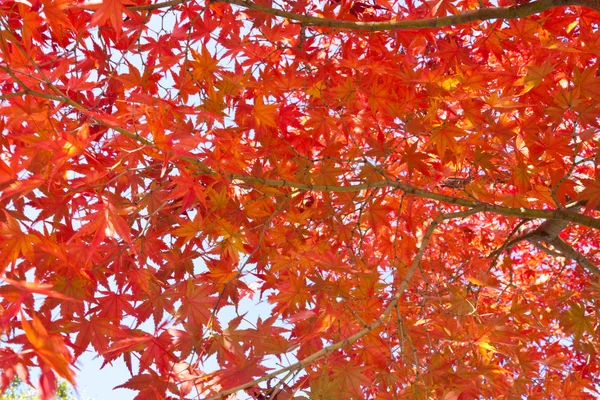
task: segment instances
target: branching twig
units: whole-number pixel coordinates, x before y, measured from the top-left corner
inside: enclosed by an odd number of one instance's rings
[[[432,221],[427,230],[424,236],[418,251],[409,269],[399,284],[395,294],[379,317],[373,322],[349,337],[343,340],[326,347],[299,361],[291,365],[265,375],[255,380],[224,391],[216,395],[203,399],[206,400],[216,400],[221,399],[229,395],[253,386],[287,372],[301,369],[319,359],[324,357],[333,352],[354,343],[370,332],[378,327],[388,319],[402,295],[408,286],[409,282],[420,263],[429,242],[436,227],[442,222],[446,220],[466,217],[481,212],[483,208],[479,207],[460,212],[446,214],[442,214]]]
[[[508,250],[520,242],[527,241],[535,247],[547,254],[554,257],[559,256],[569,258],[579,263],[585,269],[600,279],[600,269],[595,265],[590,260],[559,237],[560,232],[567,227],[568,222],[559,220],[547,220],[538,227],[513,239],[503,246],[500,251]],[[571,211],[577,211],[583,206],[579,202],[566,207]],[[553,250],[541,244],[541,242],[551,245]]]

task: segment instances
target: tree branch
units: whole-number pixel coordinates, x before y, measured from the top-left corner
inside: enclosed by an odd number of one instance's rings
[[[232,181],[238,180],[250,185],[263,185],[273,187],[286,187],[310,191],[317,191],[339,193],[349,193],[378,188],[395,188],[415,196],[470,208],[481,207],[482,211],[508,216],[513,216],[528,219],[535,219],[558,220],[572,222],[595,229],[600,229],[600,220],[574,212],[563,210],[540,210],[521,208],[512,208],[454,197],[419,189],[399,181],[385,180],[355,185],[336,186],[332,185],[317,185],[302,183],[281,179],[268,179],[239,174],[228,174],[227,177]],[[21,93],[59,102],[63,102],[94,119],[98,123],[122,134],[147,146],[155,146],[152,142],[138,134],[103,120],[83,106],[68,97],[50,82],[45,82],[57,95],[52,95],[36,91],[29,88],[21,82]],[[212,169],[195,157],[181,156],[178,158],[197,166],[203,173],[214,176],[218,175],[218,171]],[[0,69],[12,74],[12,70],[0,65]]]
[[[289,371],[300,370],[315,361],[335,351],[354,343],[364,336],[384,323],[390,315],[404,292],[408,286],[409,282],[420,263],[429,242],[436,227],[442,222],[446,220],[466,217],[483,211],[481,207],[465,211],[446,214],[442,214],[432,221],[425,233],[418,251],[409,269],[406,273],[399,285],[392,299],[379,317],[373,322],[346,339],[326,347],[299,361],[293,364],[263,376],[255,380],[233,388],[225,390],[216,395],[203,399],[206,400],[217,400],[276,377],[281,374]]]
[[[518,243],[523,241],[527,241],[532,245],[547,254],[553,257],[564,257],[569,258],[577,262],[585,269],[600,279],[600,269],[595,265],[587,257],[580,253],[567,243],[561,239],[559,235],[562,230],[567,227],[568,222],[560,220],[547,220],[536,228],[515,238],[502,247],[500,251],[508,250]],[[578,202],[566,207],[570,211],[578,211],[584,204]],[[544,242],[554,248],[550,249],[540,243]]]
[[[595,229],[600,229],[600,220],[584,215],[563,210],[538,210],[521,208],[517,209],[444,195],[416,188],[404,183],[387,179],[382,181],[346,186],[315,185],[294,182],[287,180],[267,179],[238,174],[228,174],[227,177],[232,181],[237,180],[250,184],[257,184],[274,187],[289,187],[303,190],[324,191],[341,193],[358,192],[363,190],[387,187],[399,189],[414,196],[435,200],[449,204],[453,204],[470,208],[481,207],[483,212],[492,212],[501,215],[532,219],[558,220],[572,222]],[[66,103],[75,109],[89,116],[100,124],[122,134],[147,146],[156,146],[151,141],[133,132],[103,120],[97,114],[92,112],[70,98],[49,81],[44,82],[57,96],[43,93],[31,89],[21,82],[8,67],[0,66],[0,68],[11,75],[21,87],[21,93]],[[490,10],[513,10],[503,12],[512,13],[516,12],[517,18],[522,11],[514,10],[546,9],[558,6],[575,5],[586,5],[600,10],[600,0],[540,0],[522,6],[490,8],[473,11],[460,15],[471,15],[475,13],[484,13],[476,15],[483,15]],[[223,2],[240,5],[254,10],[266,12],[272,10],[275,15],[285,16],[291,19],[295,16],[299,18],[310,18],[306,21],[329,21],[345,23],[345,21],[330,20],[286,12],[262,6],[243,0],[222,0]],[[180,156],[179,159],[189,162],[199,168],[203,173],[215,176],[219,173],[194,157]],[[182,3],[187,0],[172,0],[147,6],[163,7],[172,6]],[[390,22],[376,23],[351,22],[351,24],[365,24],[378,27],[378,24],[390,24]],[[17,46],[20,51],[26,58],[30,57],[21,47]],[[392,24],[410,23],[419,21],[399,21]],[[34,67],[41,72],[40,68],[34,61],[30,59]],[[436,19],[453,18],[458,16],[451,16]]]
[[[316,191],[338,193],[345,193],[358,192],[370,189],[383,188],[395,188],[415,196],[439,201],[444,203],[457,205],[470,208],[481,207],[483,212],[491,212],[502,215],[518,217],[528,219],[537,219],[556,220],[572,222],[595,229],[600,229],[600,220],[574,212],[563,210],[541,210],[522,208],[512,208],[444,195],[417,188],[399,181],[385,180],[354,185],[339,186],[335,185],[317,185],[302,183],[281,179],[268,179],[239,174],[231,174],[227,176],[233,181],[237,180],[252,185],[263,185],[271,187],[286,187],[309,191]]]
[[[582,6],[600,11],[600,0],[541,0],[522,5],[507,7],[493,7],[470,11],[455,15],[433,18],[414,20],[371,22],[346,21],[323,18],[290,12],[260,5],[250,1],[238,0],[214,0],[213,3],[219,2],[236,5],[247,9],[285,18],[302,23],[305,26],[315,26],[335,28],[373,31],[394,30],[403,30],[425,28],[438,28],[478,21],[497,19],[511,19],[522,18],[548,10],[555,7],[566,6]],[[151,11],[178,6],[188,0],[170,0],[151,4],[140,5],[125,7],[131,11]],[[83,8],[102,3],[98,0],[92,0],[84,3]]]
[[[595,265],[586,257],[560,238],[561,237],[556,237],[551,241],[547,242],[555,249],[565,257],[569,258],[577,262],[585,269],[589,272],[593,274],[597,279],[600,279],[600,269]]]
[[[568,222],[561,220],[547,220],[537,227],[529,230],[504,244],[499,251],[509,250],[517,244],[523,241],[528,241],[533,244],[542,241],[548,242],[556,238],[560,233],[564,229],[568,226]],[[576,212],[581,209],[581,205],[577,202],[566,207],[567,210]]]
[[[169,0],[171,1],[167,1],[151,4],[141,5],[137,6],[133,6],[127,7],[128,10],[135,11],[142,11],[144,10],[151,11],[163,8],[173,7],[183,3],[187,1],[188,0]]]
[[[330,19],[295,13],[260,5],[247,0],[214,0],[218,2],[236,5],[246,9],[284,18],[301,23],[305,26],[313,26],[352,30],[375,31],[386,31],[431,28],[439,28],[479,21],[498,19],[508,20],[522,18],[561,6],[583,6],[600,11],[600,0],[540,0],[517,6],[481,8],[477,10],[469,11],[460,14],[441,17],[415,20],[389,21],[379,22],[361,22]]]

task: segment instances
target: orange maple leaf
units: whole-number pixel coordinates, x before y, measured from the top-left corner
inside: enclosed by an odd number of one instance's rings
[[[277,105],[265,105],[261,96],[256,98],[254,106],[252,113],[258,125],[261,126],[273,127],[274,128],[277,126],[276,121],[276,115]]]
[[[122,16],[123,12],[127,12],[124,5],[132,5],[136,4],[129,0],[91,0],[80,4],[79,7],[91,10],[96,10],[90,22],[91,27],[101,25],[108,21],[116,31],[117,35],[121,35],[122,29],[123,18]]]
[[[39,32],[38,27],[42,21],[39,15],[39,13],[30,11],[30,7],[28,7],[22,4],[19,4],[19,12],[23,20],[22,35],[23,41],[26,48],[30,48],[32,44],[32,39],[41,40]]]
[[[51,336],[47,331],[40,319],[33,315],[31,322],[27,321],[22,311],[21,314],[21,321],[22,327],[25,332],[27,338],[34,348],[38,356],[51,366],[53,370],[57,372],[61,377],[69,381],[70,383],[75,384],[75,375],[73,371],[69,366],[71,358],[62,338],[57,336]]]
[[[597,176],[596,179],[591,179],[581,180],[584,184],[585,189],[581,192],[580,196],[582,200],[587,200],[586,208],[589,210],[595,209],[600,203],[600,176]]]
[[[6,278],[3,279],[3,280],[13,286],[21,290],[22,291],[39,294],[67,301],[76,301],[76,299],[64,295],[52,289],[52,285],[33,282],[22,281],[18,281]]]
[[[3,244],[0,248],[0,260],[4,261],[1,264],[0,272],[3,271],[4,266],[10,263],[16,262],[19,257],[23,257],[27,259],[33,259],[34,245],[39,241],[38,237],[33,234],[23,233],[18,221],[5,211],[6,223],[0,221],[0,236],[1,234]]]
[[[72,2],[69,0],[42,0],[43,6],[43,15],[45,15],[47,21],[51,28],[58,38],[62,38],[64,35],[66,30],[72,30],[73,26],[67,17],[65,10]]]

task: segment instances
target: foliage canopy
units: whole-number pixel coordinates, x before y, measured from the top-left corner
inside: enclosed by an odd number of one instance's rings
[[[243,390],[255,399],[426,399],[593,398],[599,378],[600,156],[600,2],[596,0],[498,0],[325,0],[172,0],[158,3],[151,0],[3,0],[0,4],[0,277],[0,364],[3,390],[17,377],[29,382],[28,369],[40,367],[40,395],[51,398],[58,376],[75,383],[76,360],[89,349],[109,363],[121,357],[132,374],[122,387],[138,391],[138,399],[193,398],[233,398]]]
[[[39,399],[34,390],[23,382],[18,377],[17,376],[0,397],[0,400],[35,400]],[[76,400],[77,398],[71,389],[70,390],[69,385],[66,381],[62,380],[58,382],[54,398],[56,400]]]

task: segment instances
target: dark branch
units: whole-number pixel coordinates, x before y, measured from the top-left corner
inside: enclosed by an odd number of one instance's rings
[[[510,241],[499,250],[501,251],[508,250],[520,242],[527,241],[534,246],[550,256],[557,257],[557,256],[571,259],[577,262],[586,270],[600,279],[600,269],[589,259],[559,237],[560,232],[567,227],[568,222],[560,220],[546,220],[536,228],[529,231],[521,235]],[[583,202],[577,202],[567,207],[569,211],[577,212],[586,204]],[[551,248],[546,247],[542,243],[549,245]]]
[[[541,210],[522,208],[513,208],[445,195],[417,188],[399,181],[385,180],[354,185],[315,185],[280,179],[268,179],[239,174],[229,174],[229,179],[238,183],[245,183],[253,186],[260,185],[272,187],[285,187],[303,190],[338,193],[353,193],[376,188],[395,188],[414,196],[436,200],[441,202],[470,208],[481,207],[483,212],[491,212],[502,215],[511,216],[527,219],[537,219],[556,220],[576,223],[591,228],[600,229],[600,220],[568,210]],[[193,159],[189,157],[181,158],[194,163]]]
[[[218,2],[231,4],[255,11],[284,18],[301,23],[305,26],[315,26],[342,29],[370,31],[384,31],[448,27],[472,22],[499,19],[505,20],[522,18],[557,7],[566,6],[583,6],[600,11],[600,0],[540,0],[517,6],[481,8],[477,10],[469,11],[460,14],[441,17],[413,20],[374,22],[361,22],[330,19],[296,13],[264,6],[245,0],[214,0]]]

